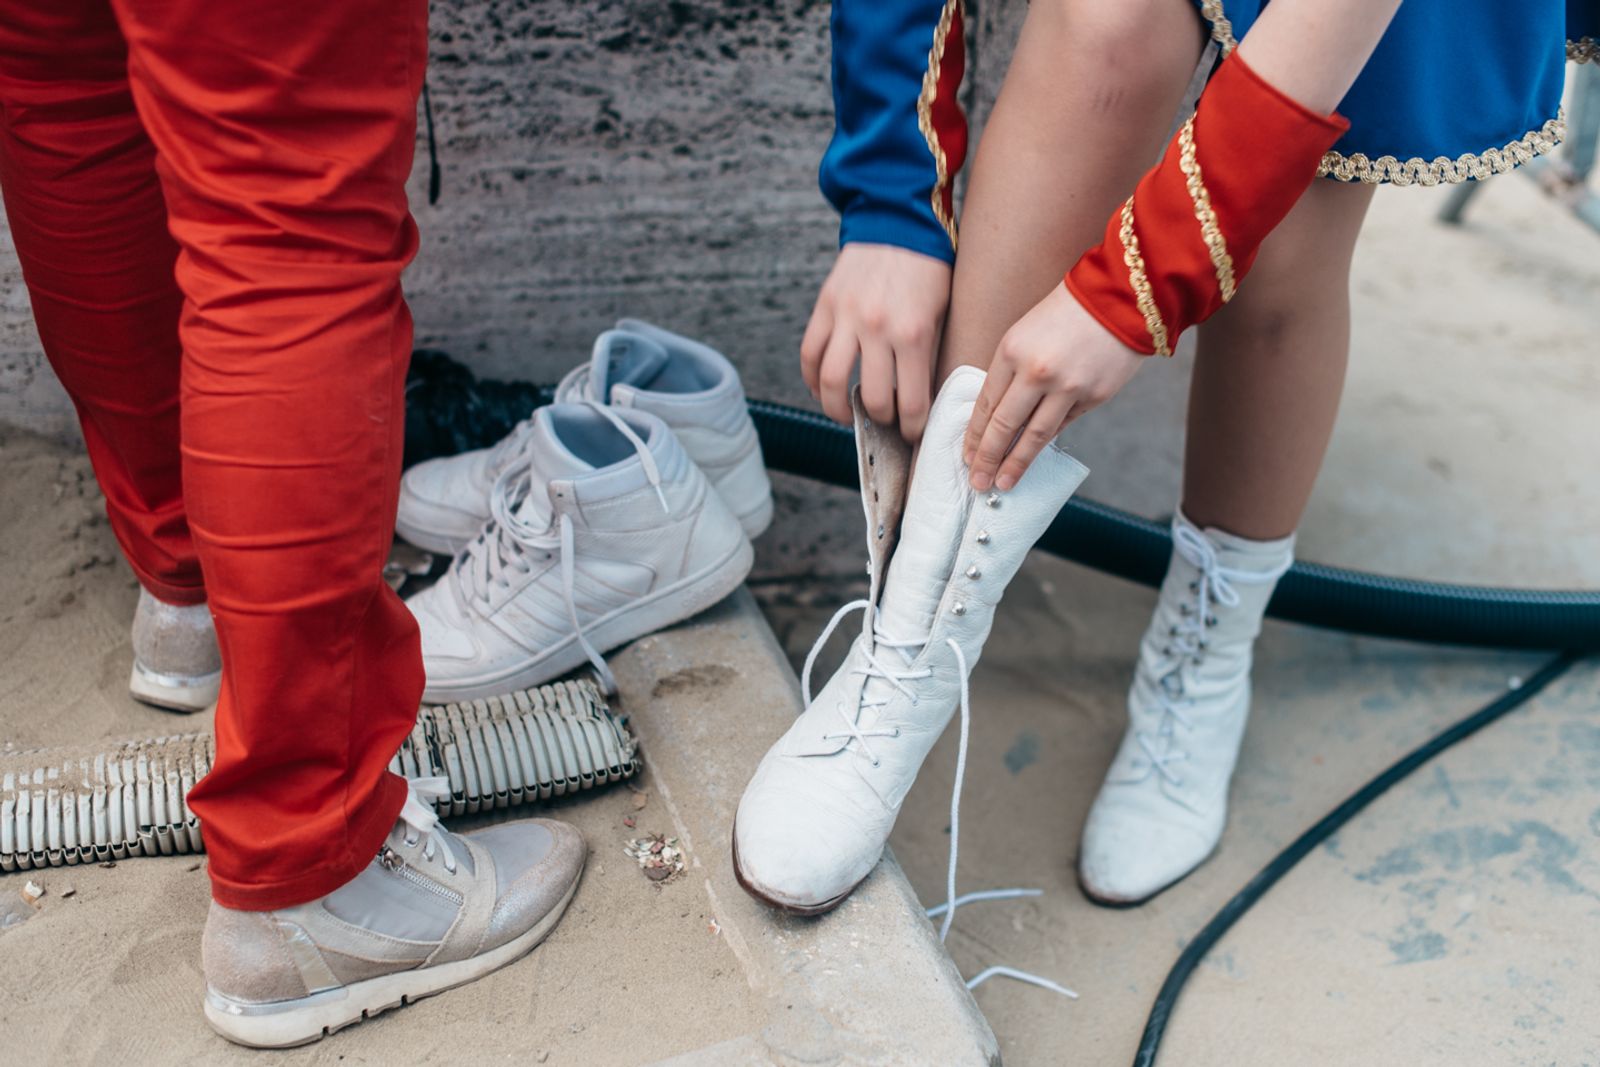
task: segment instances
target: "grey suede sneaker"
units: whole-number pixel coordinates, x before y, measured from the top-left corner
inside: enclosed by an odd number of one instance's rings
[[[305,1044],[384,1011],[482,977],[531,951],[557,923],[577,887],[587,850],[577,829],[545,819],[519,820],[461,836],[445,832],[427,801],[449,795],[447,779],[416,779],[399,820],[374,860],[352,882],[309,904],[267,912],[237,911],[212,903],[204,934],[203,965],[208,984],[204,1011],[212,1027],[232,1042],[269,1049]]]
[[[216,701],[221,685],[221,661],[212,619],[206,605],[181,606],[166,604],[141,588],[132,630],[134,659],[129,686],[131,695],[142,702],[185,713],[200,712]]]

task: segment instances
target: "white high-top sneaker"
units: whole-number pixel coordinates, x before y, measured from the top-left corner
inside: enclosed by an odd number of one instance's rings
[[[141,587],[132,630],[133,659],[129,687],[130,694],[141,702],[184,713],[200,712],[215,702],[220,692],[222,666],[214,625],[207,605],[173,605],[162,602]]]
[[[426,676],[425,703],[446,703],[490,696],[545,683],[590,661],[609,690],[614,688],[601,653],[702,611],[739,587],[752,566],[753,550],[741,527],[662,420],[646,413],[587,403],[550,405],[535,412],[521,458],[498,477],[490,495],[494,518],[434,585],[407,601],[418,621]]]
[[[1151,624],[1143,638],[1128,701],[1127,731],[1086,821],[1080,845],[1079,878],[1086,895],[1099,903],[1123,906],[1140,903],[1187,875],[1213,852],[1225,826],[1228,790],[1248,716],[1253,645],[1278,579],[1292,564],[1293,538],[1257,543],[1213,529],[1200,530],[1179,513],[1173,521],[1174,551]]]
[[[560,381],[555,398],[557,403],[592,401],[646,411],[663,419],[753,539],[767,528],[773,515],[771,488],[737,371],[724,355],[701,343],[638,320],[624,319],[596,340],[590,361],[573,369]],[[490,517],[489,495],[496,477],[514,462],[526,444],[531,418],[494,446],[417,464],[402,477],[396,530],[406,541],[432,552],[451,555],[475,537]]]
[[[791,912],[813,915],[835,907],[875,866],[919,767],[965,697],[967,676],[982,651],[997,603],[1028,551],[1086,475],[1087,469],[1055,445],[1046,448],[1010,492],[979,494],[971,490],[962,454],[963,437],[985,375],[975,368],[960,368],[947,380],[934,403],[913,473],[908,449],[894,427],[872,425],[855,399],[857,445],[872,579],[869,599],[844,606],[818,640],[812,659],[845,613],[862,607],[866,622],[842,665],[814,700],[810,696],[811,659],[802,678],[808,707],[762,760],[740,801],[732,849],[738,880],[753,896]]]
[[[440,827],[430,801],[450,796],[447,778],[416,779],[398,821],[374,859],[351,882],[310,903],[263,912],[234,910],[212,903],[203,938],[203,962],[207,985],[203,1011],[214,1029],[230,1040],[247,1046],[279,1048],[308,1043],[353,1023],[483,976],[529,953],[556,925],[577,887],[587,851],[580,833],[566,824],[544,819],[517,820],[459,836]]]

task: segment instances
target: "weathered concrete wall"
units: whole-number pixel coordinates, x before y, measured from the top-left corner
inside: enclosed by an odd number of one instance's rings
[[[826,3],[816,0],[669,2],[652,0],[434,0],[430,84],[444,185],[439,204],[426,204],[427,143],[420,133],[411,195],[424,242],[407,279],[420,344],[444,348],[488,375],[549,379],[585,355],[593,336],[621,314],[642,317],[705,337],[740,363],[751,395],[800,402],[795,353],[811,302],[834,249],[836,220],[816,189],[816,165],[831,128]],[[42,358],[9,237],[0,229],[0,419],[56,436],[75,434],[69,406]],[[992,88],[982,75],[1001,70],[1014,28],[1019,0],[972,3],[974,72],[968,87],[981,113]]]

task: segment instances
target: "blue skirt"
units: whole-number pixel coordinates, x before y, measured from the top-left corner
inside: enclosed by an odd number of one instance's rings
[[[1428,186],[1483,178],[1508,170],[1554,148],[1565,134],[1560,108],[1567,59],[1600,62],[1600,0],[1405,0],[1368,63],[1338,109],[1352,127],[1324,158],[1319,174],[1336,180]],[[1248,30],[1269,0],[1194,0],[1225,55]]]

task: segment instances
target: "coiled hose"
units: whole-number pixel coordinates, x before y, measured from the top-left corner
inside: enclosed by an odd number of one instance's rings
[[[194,734],[116,743],[104,751],[81,756],[41,750],[5,756],[0,772],[0,872],[131,858],[203,851],[200,823],[185,803],[189,788],[210,769],[215,747],[211,734]],[[415,726],[389,767],[407,778],[447,776],[452,796],[438,813],[451,816],[516,806],[592,788],[636,775],[641,767],[636,740],[623,720],[612,714],[595,684],[583,680],[561,682],[499,697],[421,709]]]

